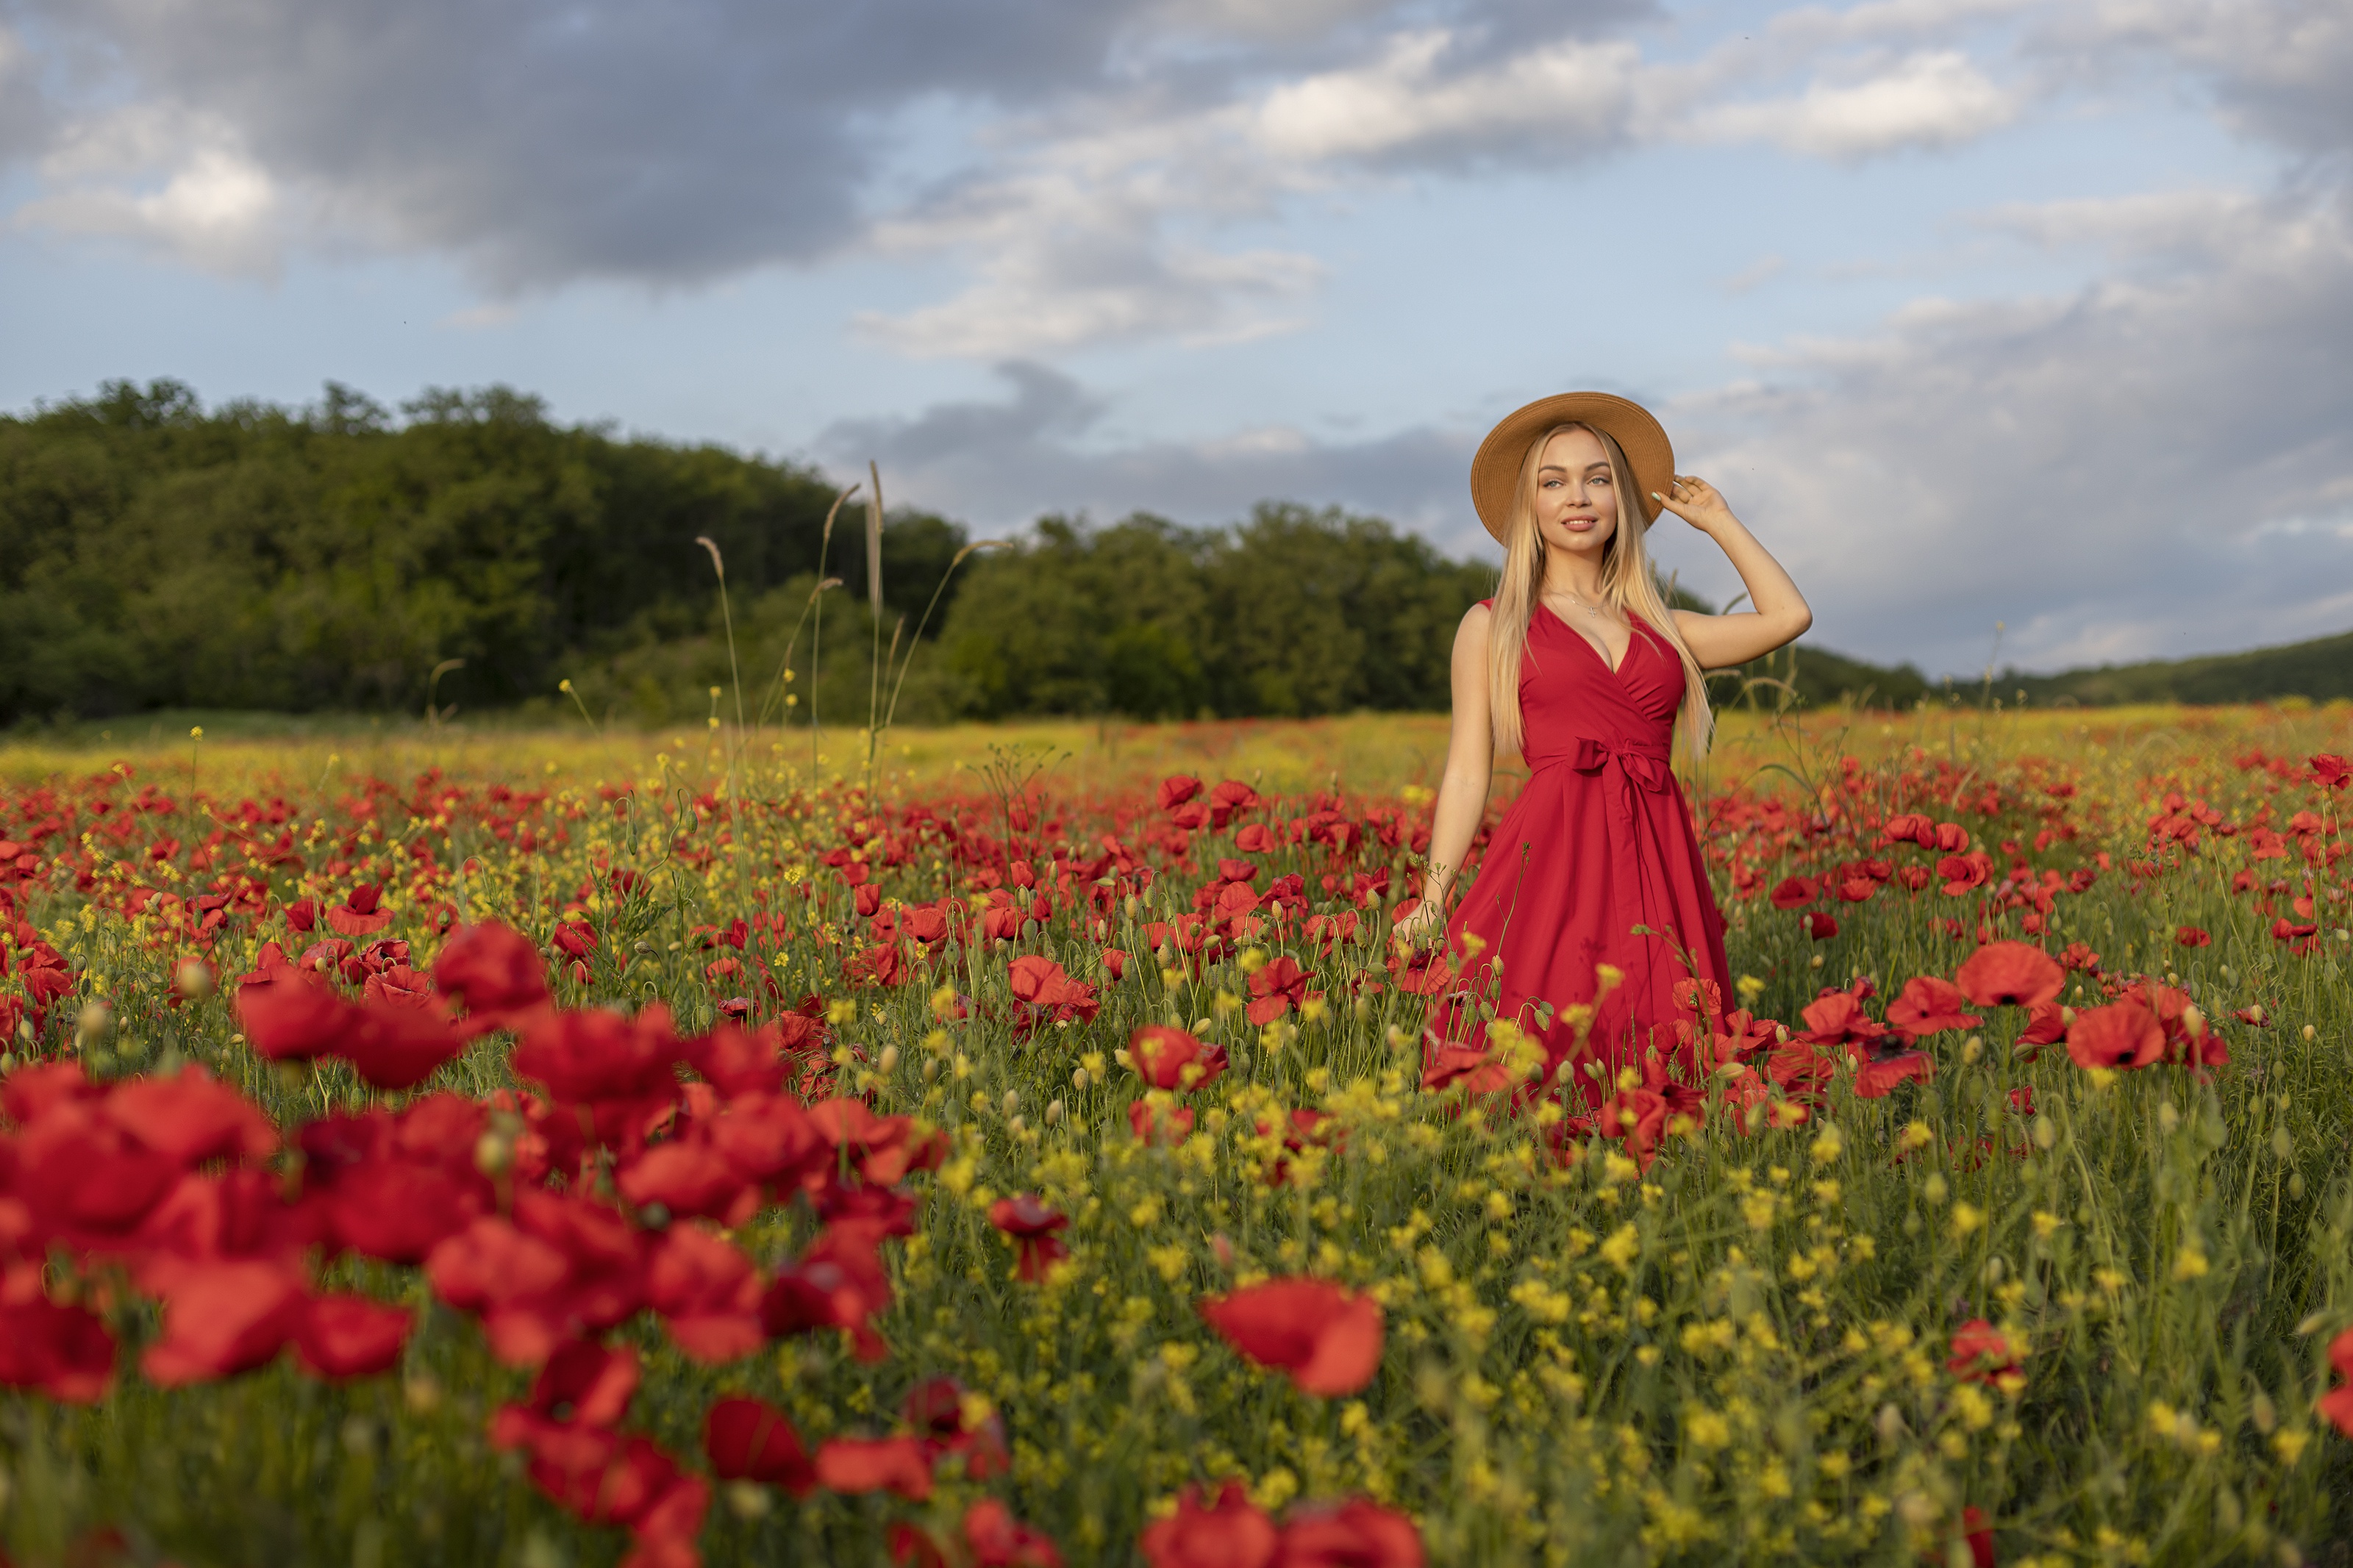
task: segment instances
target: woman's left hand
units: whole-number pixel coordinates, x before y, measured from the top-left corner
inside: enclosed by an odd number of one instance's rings
[[[1705,480],[1695,476],[1679,475],[1672,478],[1669,493],[1662,495],[1653,491],[1653,498],[1660,500],[1666,509],[1704,532],[1712,532],[1718,527],[1736,521],[1722,495]]]

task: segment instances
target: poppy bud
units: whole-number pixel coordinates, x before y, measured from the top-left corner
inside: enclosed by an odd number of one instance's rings
[[[886,1075],[894,1072],[900,1059],[900,1053],[898,1047],[894,1045],[886,1047],[880,1055],[877,1060],[878,1070]]]
[[[83,1049],[103,1041],[111,1029],[113,1019],[112,1009],[104,1000],[94,998],[85,1004],[77,1016],[76,1026],[77,1045]]]
[[[1010,1117],[1018,1109],[1019,1104],[1018,1090],[1008,1089],[1003,1097],[1002,1107],[1004,1113]]]
[[[1064,1102],[1059,1098],[1050,1102],[1045,1112],[1044,1119],[1047,1125],[1051,1126],[1058,1125],[1061,1121],[1064,1111]]]
[[[1071,1081],[1074,1089],[1084,1091],[1091,1080],[1091,1076],[1087,1068],[1082,1066],[1073,1070]]]
[[[212,969],[200,959],[190,957],[181,961],[174,972],[174,987],[179,994],[190,1000],[201,1000],[212,994],[215,987],[215,979]]]
[[[938,1058],[934,1058],[926,1060],[923,1064],[922,1071],[923,1079],[927,1085],[935,1081],[939,1074],[940,1065]]]

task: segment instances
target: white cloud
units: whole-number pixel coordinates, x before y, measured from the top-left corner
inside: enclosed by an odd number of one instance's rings
[[[1824,641],[1885,657],[1909,653],[1933,668],[1966,668],[1997,617],[2010,624],[2005,655],[2032,667],[2252,646],[2344,630],[2343,586],[2353,571],[2353,388],[2329,323],[2353,320],[2353,206],[2335,193],[2316,200],[2245,200],[2216,234],[2206,264],[2132,269],[2063,298],[1939,303],[1908,311],[1874,334],[1832,342],[1796,342],[1762,356],[1758,381],[1680,404],[1687,460],[1718,479],[1816,597]],[[2098,242],[2168,205],[2146,200],[2104,214],[2073,203],[2039,226],[2052,242]],[[2174,206],[2192,211],[2216,195],[2191,192]],[[2005,220],[2026,234],[2038,227],[2012,208]]]
[[[2014,121],[2023,107],[2022,92],[1997,85],[1963,53],[1947,49],[1914,53],[1857,80],[1841,82],[1816,79],[1793,97],[1734,103],[1702,111],[1690,132],[1697,140],[1769,142],[1790,152],[1835,160],[1852,160],[1912,148],[1944,148],[1974,140]]]
[[[1456,39],[1443,29],[1403,33],[1389,39],[1377,57],[1362,66],[1313,75],[1269,90],[1252,114],[1254,141],[1274,157],[1306,163],[1410,152],[1424,158],[1461,148],[1490,150],[1499,142],[1526,139],[1514,162],[1582,156],[1623,138],[1635,99],[1641,51],[1630,42],[1569,39],[1507,57],[1500,63],[1450,73],[1445,68]]]
[[[268,171],[245,153],[232,126],[214,116],[179,116],[148,105],[74,121],[60,131],[40,166],[48,193],[23,205],[13,217],[19,226],[123,241],[172,255],[207,271],[270,276],[276,271],[285,215],[281,193]]]

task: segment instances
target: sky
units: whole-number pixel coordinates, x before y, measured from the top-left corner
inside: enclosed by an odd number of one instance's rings
[[[557,418],[882,475],[886,495],[1004,535],[1049,512],[1228,523],[1272,499],[1385,515],[1461,556],[1498,558],[1468,506],[1467,460],[1488,426],[1525,401],[1593,387],[1641,399],[1808,592],[1820,645],[1947,675],[2228,651],[2353,628],[2353,6],[2341,0],[1874,0],[1842,5],[1610,0],[0,0],[0,409],[91,393],[107,379],[179,378],[206,398],[311,403],[332,379],[395,405],[428,386],[508,384],[543,395]],[[1718,601],[1738,584],[1711,542],[1668,517],[1652,535],[1662,563]]]

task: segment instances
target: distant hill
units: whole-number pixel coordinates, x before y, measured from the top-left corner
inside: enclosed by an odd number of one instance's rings
[[[2041,677],[2005,671],[1997,679],[1996,692],[2023,689],[2034,705],[2049,706],[2069,699],[2083,706],[2173,701],[2200,704],[2222,704],[2300,696],[2316,701],[2353,697],[2353,631],[2330,637],[2234,654],[2078,669]]]
[[[1992,694],[2008,701],[2023,690],[2031,706],[2096,706],[2173,702],[2216,705],[2300,697],[2317,701],[2353,697],[2353,632],[2329,637],[2234,654],[2074,669],[2050,675],[2031,675],[2009,668],[1994,677]],[[1827,707],[1847,702],[1875,709],[1902,709],[1950,689],[1964,700],[1975,700],[1984,689],[1981,680],[1957,678],[1932,682],[1910,663],[1887,668],[1801,643],[1794,651],[1794,670],[1788,652],[1714,679],[1711,695],[1720,707],[1736,706],[1744,682],[1759,678],[1790,684],[1805,707]],[[1758,685],[1754,693],[1759,703],[1769,705],[1778,694],[1773,686]]]

